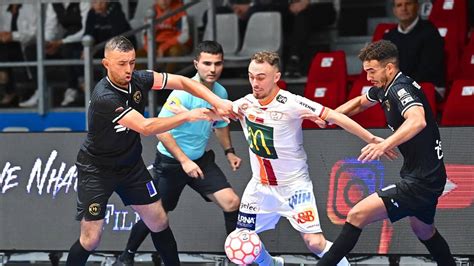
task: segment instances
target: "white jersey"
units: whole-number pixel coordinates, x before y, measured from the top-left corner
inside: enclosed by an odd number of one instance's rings
[[[249,145],[249,149],[252,172],[252,177],[263,184],[272,185],[280,185],[289,184],[297,180],[309,179],[307,161],[307,157],[303,147],[302,124],[301,114],[311,112],[321,117],[326,117],[325,107],[317,103],[284,90],[280,90],[272,100],[267,104],[263,105],[251,94],[235,101],[234,105],[244,117],[241,121],[244,133]]]

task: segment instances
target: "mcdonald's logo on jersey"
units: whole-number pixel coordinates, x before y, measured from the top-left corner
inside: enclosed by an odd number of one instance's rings
[[[274,147],[274,131],[272,127],[254,123],[250,121],[250,120],[246,118],[246,122],[248,134],[247,140],[249,144],[250,149],[257,155],[264,158],[275,159],[279,158]]]

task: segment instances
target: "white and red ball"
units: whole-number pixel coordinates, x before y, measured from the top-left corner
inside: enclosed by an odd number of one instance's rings
[[[261,249],[261,242],[259,236],[253,231],[245,229],[237,229],[230,233],[227,237],[225,243],[225,250],[226,254],[230,261],[236,264],[240,265],[245,264],[249,264],[253,263],[260,253]]]

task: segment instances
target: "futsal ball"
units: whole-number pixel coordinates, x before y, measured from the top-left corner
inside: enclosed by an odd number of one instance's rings
[[[259,236],[253,231],[245,229],[236,229],[231,233],[227,236],[225,243],[225,250],[226,254],[230,261],[236,264],[240,265],[247,264],[251,264],[257,257],[260,253],[261,249],[261,244]]]

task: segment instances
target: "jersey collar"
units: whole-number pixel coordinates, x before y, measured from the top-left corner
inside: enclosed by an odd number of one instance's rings
[[[131,92],[131,86],[129,82],[128,87],[128,91],[116,85],[110,80],[108,76],[106,76],[107,81],[109,82],[111,86],[115,88],[117,90],[123,93],[130,94]]]
[[[400,70],[390,83],[386,90],[385,91],[385,95],[386,97],[390,89],[394,83],[396,79],[400,76],[401,76],[402,72]]]

